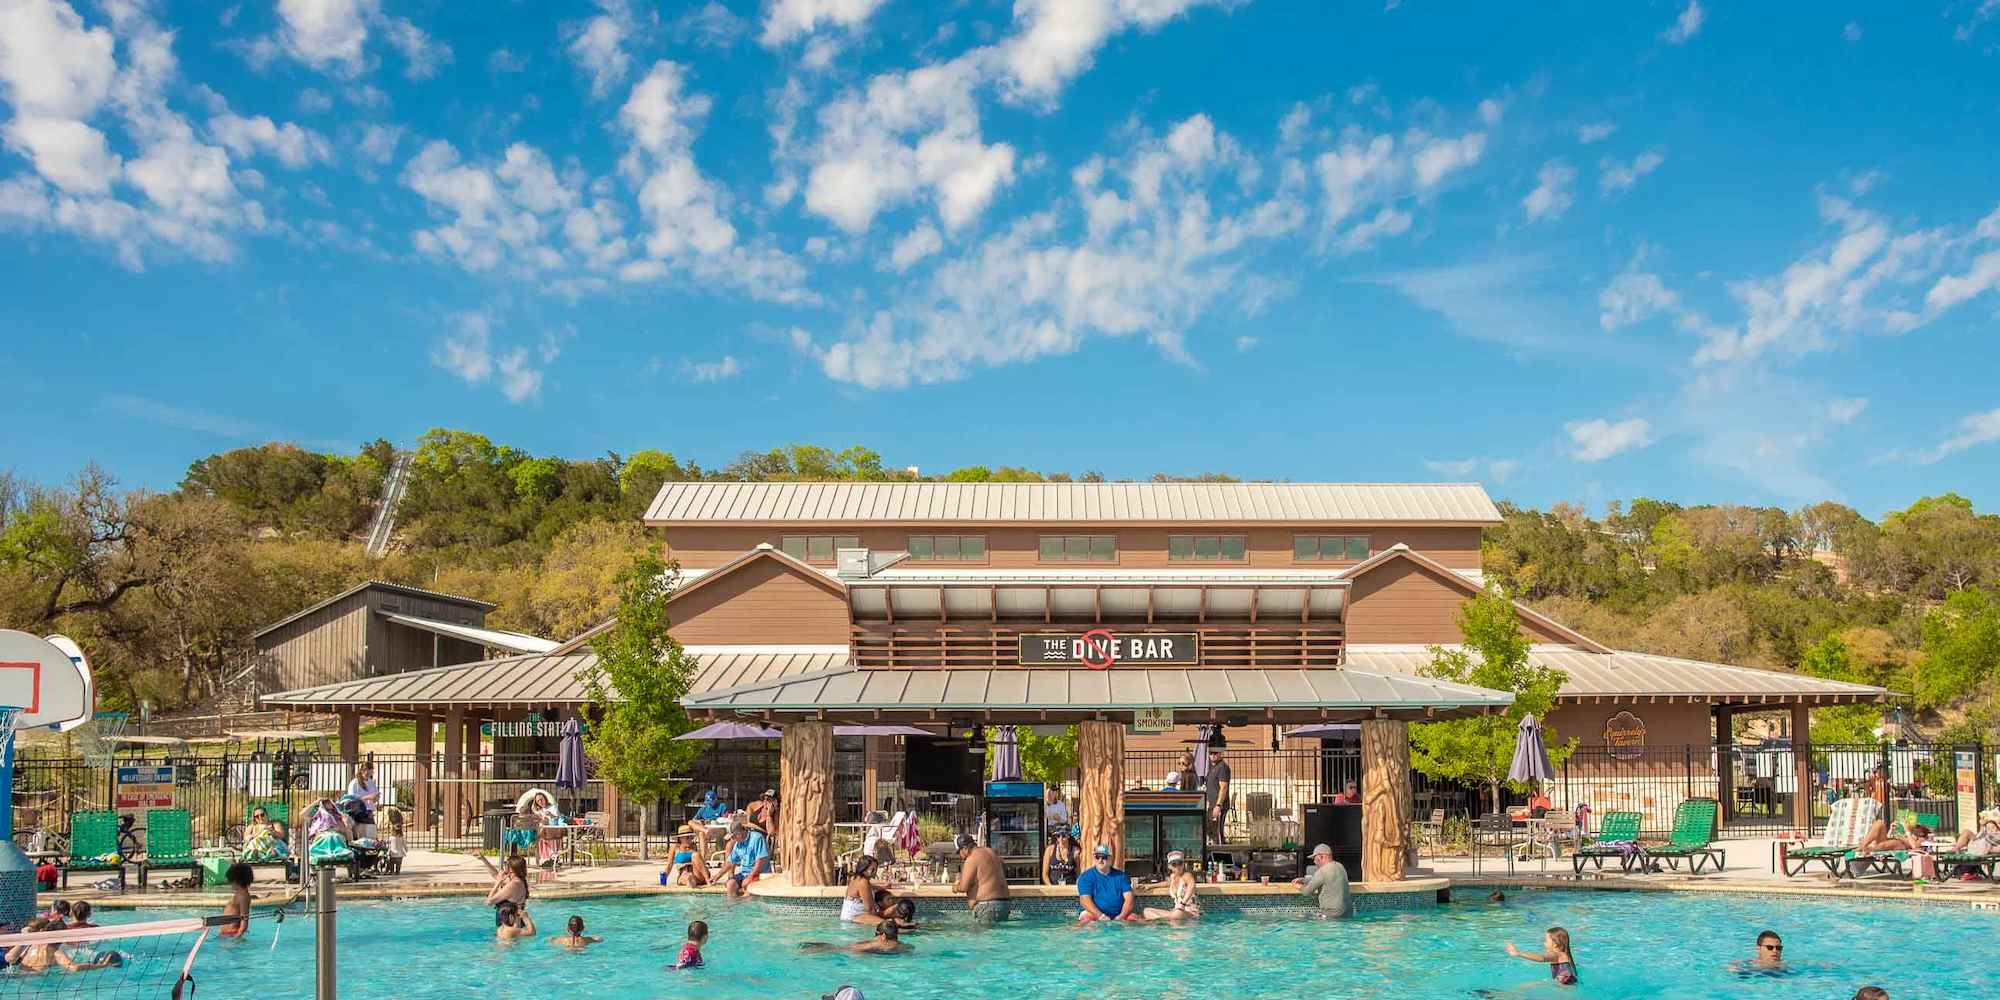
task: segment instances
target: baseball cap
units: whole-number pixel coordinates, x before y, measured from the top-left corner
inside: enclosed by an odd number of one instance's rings
[[[962,850],[976,847],[976,840],[969,835],[961,834],[956,837],[955,843],[957,848]]]
[[[823,994],[821,1000],[864,1000],[863,992],[858,987],[846,985],[831,993]]]
[[[1112,856],[1112,852],[1108,845],[1104,844],[1098,844],[1094,849],[1093,856],[1099,858],[1108,858]]]
[[[1324,853],[1330,855],[1333,853],[1331,847],[1324,843],[1319,843],[1313,849],[1313,854],[1316,855]]]
[[[1182,851],[1176,850],[1170,852],[1165,859],[1168,864],[1185,863],[1185,856]]]
[[[775,797],[777,792],[773,789],[768,788],[763,791],[762,795],[765,797]]]

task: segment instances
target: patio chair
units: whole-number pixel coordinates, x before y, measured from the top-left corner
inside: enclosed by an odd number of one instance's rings
[[[1416,832],[1420,851],[1427,846],[1432,851],[1431,856],[1435,858],[1443,840],[1446,809],[1436,808],[1431,811],[1429,820],[1419,821],[1416,825]]]
[[[1595,870],[1602,872],[1606,859],[1617,859],[1622,872],[1629,874],[1633,863],[1639,855],[1638,841],[1644,816],[1637,811],[1615,811],[1606,814],[1600,824],[1598,838],[1580,848],[1571,855],[1575,873],[1580,878],[1586,863],[1594,864]]]
[[[1837,874],[1843,877],[1859,879],[1876,876],[1903,877],[1906,873],[1905,865],[1915,852],[1903,850],[1862,852],[1850,849],[1839,861]],[[1904,810],[1895,823],[1890,824],[1888,831],[1890,836],[1905,836],[1918,815]]]
[[[1680,861],[1685,860],[1690,864],[1689,874],[1700,874],[1704,862],[1709,862],[1717,873],[1722,870],[1725,858],[1723,850],[1713,846],[1720,804],[1713,798],[1684,799],[1676,808],[1674,825],[1667,844],[1641,849],[1644,857],[1665,862],[1669,868],[1678,872]]]
[[[119,820],[116,812],[107,810],[74,813],[71,817],[69,856],[60,867],[62,888],[66,888],[71,872],[116,872],[119,891],[126,888],[126,865],[118,851]]]
[[[139,881],[142,892],[147,888],[150,874],[153,869],[188,870],[191,874],[199,872],[199,862],[194,858],[190,814],[186,809],[150,809],[147,813],[147,823],[145,833],[146,851],[139,865]]]
[[[1543,852],[1546,860],[1559,860],[1563,842],[1576,840],[1577,830],[1574,817],[1568,813],[1551,812],[1546,815],[1527,841],[1522,846],[1523,861],[1537,852]]]
[[[1515,832],[1511,818],[1504,813],[1492,813],[1478,818],[1471,830],[1471,848],[1474,874],[1478,874],[1481,849],[1487,847],[1498,848],[1506,858],[1509,873],[1512,874],[1515,860],[1514,847],[1522,841],[1521,836]]]
[[[1830,878],[1838,876],[1844,859],[1880,815],[1880,804],[1871,798],[1850,797],[1836,801],[1830,809],[1828,820],[1821,837],[1786,850],[1781,859],[1781,867],[1787,877],[1795,876],[1814,864],[1824,865]]]

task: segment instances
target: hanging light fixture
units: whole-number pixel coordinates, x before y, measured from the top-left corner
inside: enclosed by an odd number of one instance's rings
[[[986,748],[985,727],[974,727],[971,732],[968,752],[974,754],[985,754]]]

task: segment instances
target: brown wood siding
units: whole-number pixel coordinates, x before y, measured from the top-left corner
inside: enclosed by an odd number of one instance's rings
[[[1113,527],[1089,524],[1006,527],[916,523],[892,527],[808,528],[713,526],[674,527],[665,529],[669,555],[691,570],[717,567],[766,542],[778,547],[784,535],[836,534],[857,536],[862,546],[879,551],[903,551],[911,534],[984,535],[987,541],[988,559],[978,562],[926,562],[930,566],[1040,567],[1039,540],[1043,534],[1117,534],[1119,541],[1118,567],[1345,567],[1350,561],[1297,563],[1291,558],[1294,534],[1347,534],[1368,536],[1372,553],[1400,543],[1452,568],[1473,569],[1480,567],[1479,527],[1352,525],[1261,526],[1232,529],[1201,526]],[[1245,562],[1192,562],[1168,560],[1168,537],[1177,534],[1241,534],[1247,539]],[[1078,566],[1111,565],[1103,563],[1074,563]]]
[[[1644,745],[1648,747],[1710,746],[1714,737],[1710,705],[1697,703],[1631,703],[1629,699],[1623,704],[1560,704],[1548,714],[1546,723],[1562,742],[1577,738],[1583,746],[1602,746],[1605,742],[1605,725],[1611,717],[1621,712],[1630,712],[1639,718],[1646,729]]]
[[[1457,644],[1464,641],[1456,623],[1459,608],[1469,595],[1461,588],[1432,571],[1405,559],[1393,559],[1354,579],[1346,615],[1347,642],[1351,645],[1378,644]],[[1572,640],[1524,617],[1522,628],[1534,642],[1567,643]]]
[[[365,591],[311,613],[259,638],[261,665],[258,688],[264,691],[287,690],[343,681],[365,676],[369,610]]]
[[[774,559],[764,558],[753,561],[670,602],[668,609],[673,637],[685,644],[841,644],[847,642],[849,621],[846,601],[823,585],[804,578],[799,571]]]

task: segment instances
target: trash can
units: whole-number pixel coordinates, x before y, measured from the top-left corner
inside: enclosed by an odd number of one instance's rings
[[[501,808],[484,810],[482,824],[482,848],[498,852],[503,849],[505,828],[512,813],[510,809]]]

